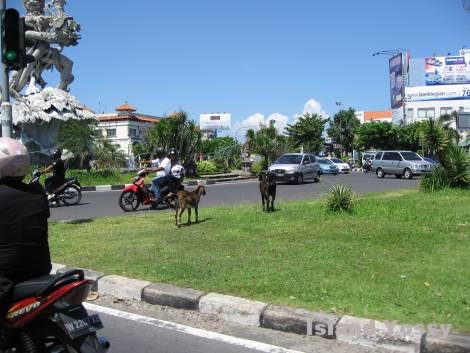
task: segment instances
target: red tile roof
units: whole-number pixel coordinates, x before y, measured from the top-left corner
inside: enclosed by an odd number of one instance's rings
[[[128,104],[126,101],[126,103],[116,108],[116,111],[136,111],[136,107],[133,107],[135,106]]]

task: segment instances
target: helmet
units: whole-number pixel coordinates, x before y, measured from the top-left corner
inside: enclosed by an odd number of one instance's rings
[[[171,168],[171,172],[172,176],[178,179],[181,179],[183,176],[184,178],[185,171],[184,167],[180,165],[176,165]]]
[[[166,151],[162,148],[156,148],[155,151],[155,155],[157,158],[161,158],[165,157],[166,153]]]
[[[62,156],[62,152],[61,150],[57,148],[54,148],[50,150],[50,156],[55,159],[61,158]]]
[[[0,138],[0,179],[7,177],[22,178],[26,175],[29,165],[29,158],[28,153],[25,147],[17,140],[4,137],[6,138]]]
[[[173,157],[175,157],[175,159],[178,159],[179,153],[178,155],[178,151],[174,148],[172,148],[170,149],[168,154],[170,158]]]

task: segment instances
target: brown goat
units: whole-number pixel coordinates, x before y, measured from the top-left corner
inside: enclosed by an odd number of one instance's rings
[[[259,185],[262,201],[263,211],[267,210],[267,212],[274,211],[274,202],[276,195],[276,184],[274,180],[274,174],[269,172],[261,172],[259,179],[260,183]],[[265,202],[266,204],[267,207],[265,207]]]
[[[181,217],[185,209],[189,210],[188,211],[188,224],[191,225],[191,208],[195,208],[196,219],[196,223],[198,223],[198,206],[201,196],[206,194],[205,186],[199,185],[196,190],[192,191],[187,191],[185,190],[177,192],[176,196],[175,205],[175,211],[176,209],[175,218],[175,222],[176,226],[181,227]]]

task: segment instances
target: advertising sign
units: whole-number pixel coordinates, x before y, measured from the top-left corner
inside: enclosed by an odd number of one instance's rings
[[[405,102],[433,101],[450,100],[463,100],[470,99],[470,85],[449,85],[447,86],[432,86],[410,87],[406,87],[405,92]]]
[[[470,83],[470,55],[440,57],[425,58],[425,80],[427,86],[442,85],[465,84]]]
[[[231,127],[231,114],[223,113],[217,113],[213,114],[200,114],[200,130],[229,130]]]
[[[389,60],[390,75],[391,103],[391,109],[397,109],[403,105],[403,93],[404,89],[403,70],[403,57],[401,53],[394,56]]]

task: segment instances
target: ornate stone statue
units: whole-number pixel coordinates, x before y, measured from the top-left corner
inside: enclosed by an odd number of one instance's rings
[[[27,47],[27,53],[34,57],[34,62],[28,64],[26,68],[13,73],[10,82],[10,87],[14,96],[19,95],[25,86],[29,84],[30,88],[28,93],[34,93],[35,84],[38,84],[42,89],[47,85],[42,76],[43,71],[47,69],[56,68],[60,74],[61,79],[58,88],[64,91],[68,92],[69,86],[74,79],[72,72],[73,62],[61,53],[64,47],[78,45],[80,25],[70,16],[64,11],[65,0],[50,0],[46,5],[44,0],[23,0],[24,6],[26,10],[25,19],[27,29],[25,37],[32,45]]]
[[[27,54],[34,56],[34,61],[21,70],[12,72],[10,79],[10,92],[17,102],[13,106],[13,124],[16,133],[28,148],[33,162],[38,162],[39,153],[53,147],[60,127],[64,121],[71,119],[94,119],[95,115],[84,107],[76,98],[69,94],[69,86],[74,79],[72,72],[73,62],[62,53],[63,48],[77,45],[80,38],[80,25],[69,15],[65,11],[66,0],[32,0],[23,0],[25,11],[25,22],[27,29],[25,35],[27,43]],[[60,82],[56,88],[46,87],[46,83],[42,76],[43,71],[54,68],[60,73]]]

